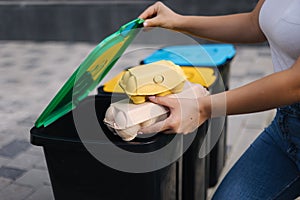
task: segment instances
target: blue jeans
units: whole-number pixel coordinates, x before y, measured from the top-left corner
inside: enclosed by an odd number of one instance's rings
[[[260,199],[264,200],[271,199],[281,199],[285,200],[294,199],[300,195],[300,102],[292,105],[277,109],[277,113],[275,118],[269,127],[265,129],[255,141],[251,145],[232,168],[225,177],[215,193],[213,199],[216,200],[231,200]]]

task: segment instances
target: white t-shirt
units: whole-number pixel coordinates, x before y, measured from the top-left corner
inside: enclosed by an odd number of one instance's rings
[[[267,38],[270,46],[272,58],[273,63],[275,72],[280,71],[290,68],[296,60],[300,55],[300,0],[265,0],[260,12],[259,21],[260,26],[262,30]]]

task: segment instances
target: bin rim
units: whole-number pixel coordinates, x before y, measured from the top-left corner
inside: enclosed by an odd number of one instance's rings
[[[39,127],[41,128],[33,127],[32,127],[30,131],[30,141],[33,145],[42,146],[46,146],[53,145],[57,147],[58,143],[63,144],[63,143],[67,144],[67,146],[71,144],[76,145],[82,145],[85,143],[97,145],[111,145],[113,144],[119,146],[131,146],[133,145],[138,146],[149,145],[153,144],[161,139],[161,137],[168,137],[168,135],[162,133],[156,134],[154,136],[147,138],[140,138],[136,139],[133,141],[124,141],[120,139],[120,140],[112,142],[101,142],[101,140],[91,140],[93,139],[82,141],[79,137],[77,138],[74,137],[72,138],[64,136],[55,136],[47,134],[48,135],[46,135],[40,130],[46,128],[44,127]]]
[[[99,83],[106,75],[114,65],[124,52],[131,42],[139,32],[139,28],[143,27],[144,20],[138,18],[120,27],[118,31],[112,34],[99,43],[88,55],[61,88],[35,122],[35,127],[39,128],[43,126],[45,127],[52,123],[72,110],[79,104],[79,102],[86,98],[88,95]]]

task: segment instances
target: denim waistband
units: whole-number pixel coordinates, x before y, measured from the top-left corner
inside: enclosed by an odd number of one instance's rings
[[[300,102],[296,103],[286,106],[278,108],[279,111],[288,113],[289,114],[295,115],[300,117]]]

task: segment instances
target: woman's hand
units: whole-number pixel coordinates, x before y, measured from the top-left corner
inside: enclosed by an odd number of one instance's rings
[[[204,122],[210,117],[203,112],[201,112],[201,108],[205,106],[199,105],[203,102],[202,100],[208,93],[206,89],[199,85],[199,89],[195,95],[198,97],[192,98],[174,98],[174,95],[162,96],[164,97],[155,96],[149,97],[149,100],[153,102],[164,106],[168,108],[170,112],[170,114],[168,118],[162,121],[156,123],[147,127],[144,127],[138,131],[143,134],[160,132],[169,133],[178,133],[185,134],[193,132],[195,130]]]
[[[160,27],[169,29],[193,35],[202,38],[214,41],[217,41],[225,43],[253,43],[262,42],[266,40],[264,35],[260,28],[258,19],[261,6],[265,0],[260,0],[255,8],[252,12],[233,14],[232,15],[214,16],[188,16],[177,14],[162,3],[157,2],[148,8],[138,17],[145,20],[144,27]]]
[[[160,27],[170,29],[174,29],[176,22],[178,22],[178,18],[181,16],[174,12],[162,3],[160,2],[156,2],[156,3],[146,9],[139,17],[140,18],[145,20],[144,25],[144,27]]]

